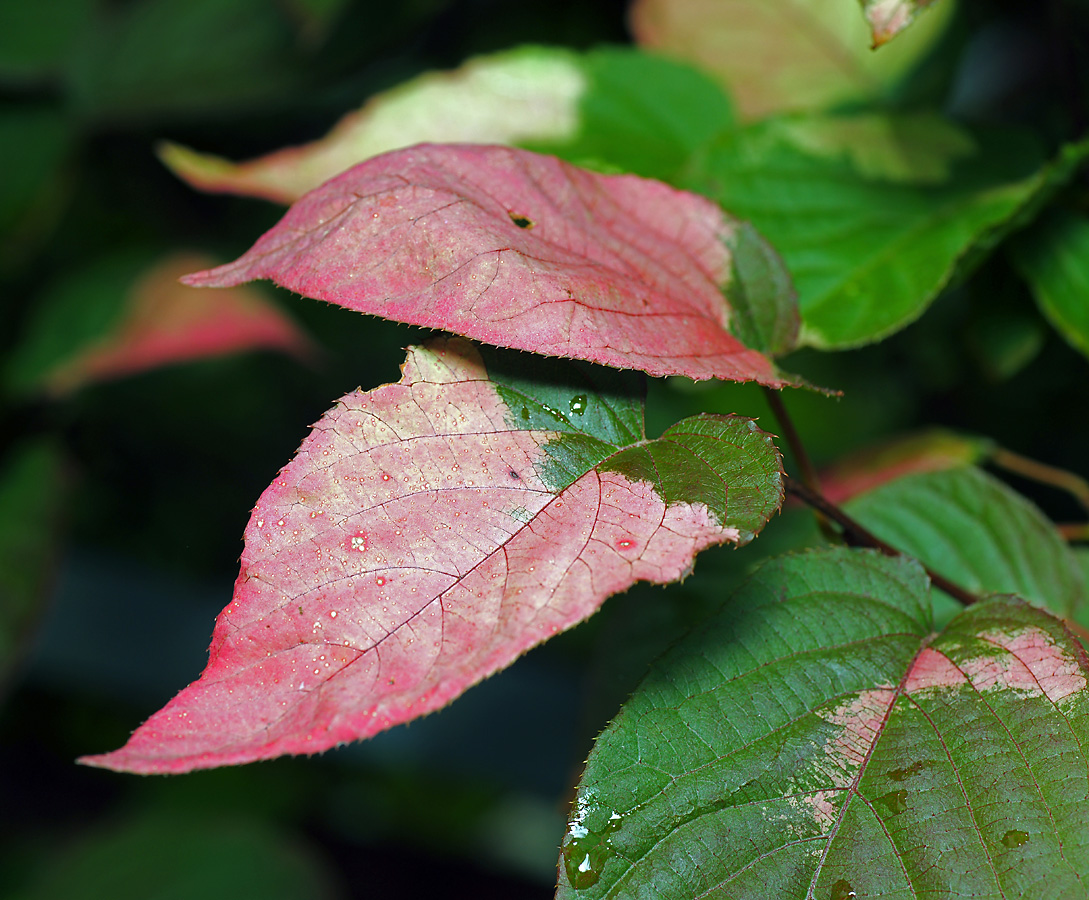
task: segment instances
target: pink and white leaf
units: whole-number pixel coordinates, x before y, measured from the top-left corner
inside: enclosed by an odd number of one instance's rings
[[[393,320],[449,331],[494,345],[664,375],[760,382],[775,387],[788,383],[766,356],[747,347],[731,333],[732,260],[729,244],[737,225],[711,200],[631,175],[608,176],[584,170],[554,158],[506,147],[471,145],[421,145],[369,159],[307,194],[238,261],[184,279],[194,286],[227,287],[263,277],[301,294]]]
[[[740,532],[700,503],[664,502],[651,484],[595,467],[560,489],[549,485],[546,445],[560,437],[555,431],[513,429],[509,412],[475,349],[460,339],[410,350],[400,382],[346,395],[318,422],[293,459],[262,495],[249,520],[234,598],[218,618],[204,674],[137,730],[124,748],[82,760],[88,764],[141,773],[169,773],[323,750],[368,736],[441,707],[536,644],[590,616],[606,598],[641,580],[664,584],[684,576],[699,549],[740,539]]]

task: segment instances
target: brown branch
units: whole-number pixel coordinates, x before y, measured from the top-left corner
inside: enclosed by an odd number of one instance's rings
[[[896,557],[907,555],[883,541],[818,492],[799,482],[787,477],[786,482],[786,491],[813,508],[830,520],[835,522],[841,527],[843,539],[851,546],[864,546],[876,549],[887,555]],[[933,585],[952,597],[966,607],[981,600],[978,596],[954,583],[924,564],[923,567]]]
[[[790,416],[785,407],[780,391],[765,386],[763,390],[767,401],[798,467],[802,482],[812,490],[819,493],[820,489],[819,479]]]
[[[1074,473],[1033,460],[1002,448],[995,448],[990,457],[990,461],[995,465],[1005,470],[1031,480],[1063,490],[1073,496],[1085,509],[1089,511],[1089,482]]]

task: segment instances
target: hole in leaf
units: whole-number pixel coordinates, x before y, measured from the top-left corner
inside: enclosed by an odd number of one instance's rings
[[[532,220],[525,216],[511,212],[507,213],[512,221],[517,227],[524,229],[529,229],[533,228],[535,224]]]

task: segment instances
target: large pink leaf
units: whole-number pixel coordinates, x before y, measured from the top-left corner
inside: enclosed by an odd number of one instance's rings
[[[607,597],[641,580],[665,584],[686,574],[697,551],[713,543],[745,541],[766,522],[781,500],[779,455],[767,436],[745,418],[706,416],[684,421],[653,442],[642,434],[642,401],[586,390],[561,406],[551,395],[493,380],[473,346],[454,339],[410,351],[401,382],[347,395],[323,419],[260,499],[248,525],[234,599],[218,618],[205,673],[140,728],[123,749],[82,761],[134,772],[176,772],[330,748],[440,708],[471,685],[508,664],[526,649],[591,615]]]
[[[775,387],[786,383],[766,357],[742,344],[731,332],[730,292],[745,295],[730,248],[739,228],[710,200],[635,176],[604,176],[546,156],[506,147],[471,145],[422,145],[369,159],[307,194],[238,261],[184,279],[190,285],[225,287],[264,277],[299,293],[398,321],[443,329],[492,344],[666,375],[758,381]]]

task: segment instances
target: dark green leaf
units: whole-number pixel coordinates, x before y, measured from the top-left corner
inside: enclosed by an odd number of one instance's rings
[[[928,567],[976,594],[1014,593],[1067,617],[1086,602],[1084,581],[1067,544],[1037,507],[999,480],[974,466],[961,466],[950,470],[905,476],[857,496],[845,505],[845,510],[887,543],[923,561]]]
[[[561,857],[558,898],[638,897],[749,900],[820,898],[910,898],[931,894],[987,900],[1031,895],[1045,884],[1048,898],[1081,898],[1089,871],[1089,818],[1086,814],[1089,661],[1059,621],[1013,597],[992,599],[962,613],[943,634],[933,635],[926,577],[916,563],[863,551],[837,549],[774,560],[758,571],[712,620],[661,659],[593,749],[581,784]]]
[[[54,572],[60,522],[61,501],[65,493],[65,476],[62,453],[50,439],[38,439],[17,445],[4,460],[0,473],[0,680],[9,674],[40,612]]]
[[[1033,292],[1041,310],[1068,342],[1085,355],[1089,357],[1089,217],[1061,208],[1052,212],[1026,233],[1009,242],[1014,262]]]

